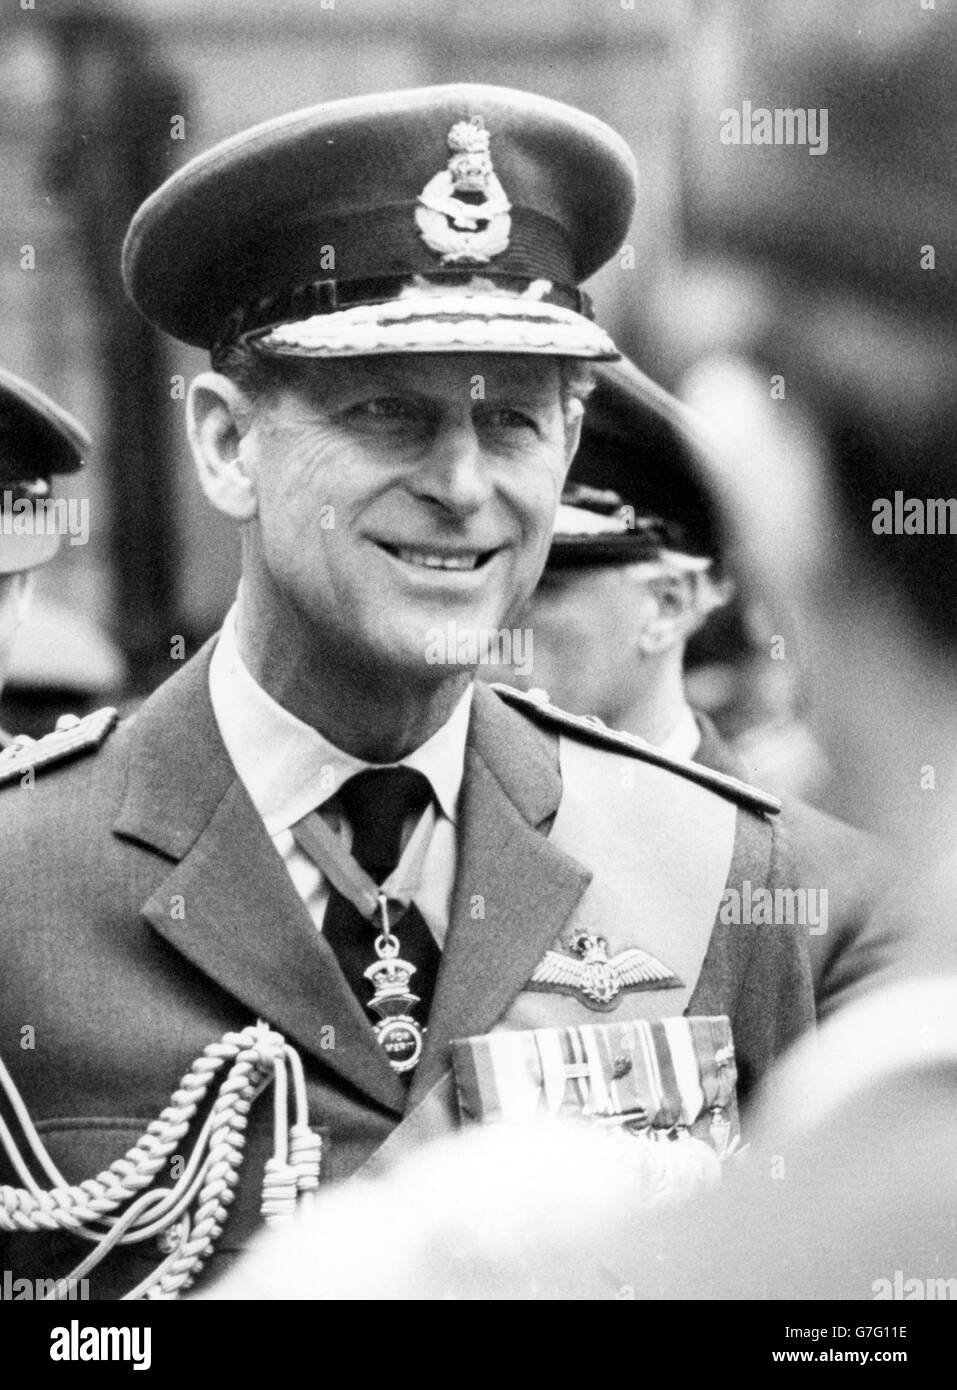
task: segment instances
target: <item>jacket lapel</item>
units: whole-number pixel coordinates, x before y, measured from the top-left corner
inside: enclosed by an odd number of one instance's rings
[[[591,880],[590,872],[547,840],[547,832],[562,797],[556,739],[512,710],[481,682],[476,685],[468,743],[459,823],[458,864],[450,921],[423,1053],[408,1099],[414,1106],[448,1067],[450,1040],[488,1031],[527,982],[536,965],[561,932]]]
[[[389,1066],[328,945],[316,931],[223,746],[207,693],[210,646],[145,704],[130,727],[131,753],[126,795],[114,828],[117,834],[149,846],[177,863],[141,909],[164,939],[221,987],[354,1087],[397,1113],[405,1106],[406,1090]]]

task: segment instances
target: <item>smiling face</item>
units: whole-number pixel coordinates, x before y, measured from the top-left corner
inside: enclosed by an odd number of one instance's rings
[[[547,553],[555,510],[577,435],[562,406],[560,366],[552,359],[475,355],[432,355],[289,362],[288,379],[280,389],[252,407],[240,448],[241,465],[255,495],[255,512],[246,526],[243,581],[269,593],[272,612],[309,628],[323,652],[365,669],[414,672],[439,680],[444,672],[426,663],[431,634],[453,621],[458,629],[499,628],[533,590]]]

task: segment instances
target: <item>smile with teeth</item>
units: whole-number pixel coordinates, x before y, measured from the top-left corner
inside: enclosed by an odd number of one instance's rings
[[[428,569],[451,571],[471,571],[481,566],[491,555],[493,551],[476,551],[453,554],[443,554],[410,547],[382,545],[388,552],[405,563]]]

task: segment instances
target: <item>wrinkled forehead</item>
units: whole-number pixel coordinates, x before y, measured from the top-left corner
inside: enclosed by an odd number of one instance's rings
[[[350,358],[317,360],[289,359],[281,364],[280,389],[324,403],[344,400],[348,395],[399,394],[439,403],[503,399],[520,400],[543,407],[560,404],[562,371],[557,359],[533,358],[520,359],[502,354],[397,354]]]

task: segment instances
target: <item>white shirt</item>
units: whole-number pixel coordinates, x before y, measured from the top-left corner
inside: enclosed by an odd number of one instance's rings
[[[236,607],[227,615],[210,663],[209,682],[213,712],[227,752],[317,929],[321,930],[329,890],[324,876],[294,842],[291,827],[310,811],[322,808],[351,776],[373,765],[346,753],[276,702],[255,680],[239,656],[236,639]],[[436,821],[423,864],[421,887],[415,896],[416,904],[441,948],[448,926],[457,859],[456,826],[473,689],[470,683],[446,723],[423,744],[400,761],[427,776],[436,797]],[[323,812],[331,828],[351,846],[351,828],[333,807]]]

